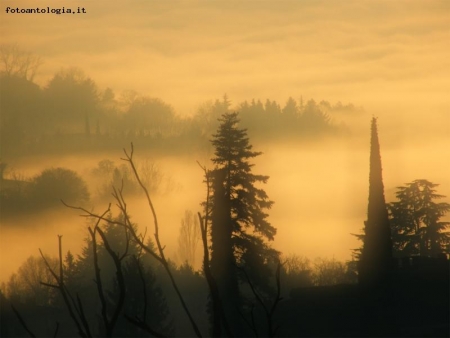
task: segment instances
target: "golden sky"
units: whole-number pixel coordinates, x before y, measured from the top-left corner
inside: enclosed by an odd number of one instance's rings
[[[116,90],[132,89],[144,94],[159,97],[173,105],[180,114],[191,113],[204,101],[220,97],[226,92],[234,103],[253,98],[274,99],[284,103],[289,96],[322,99],[332,101],[353,102],[368,109],[384,109],[390,105],[393,113],[400,108],[433,107],[426,115],[448,113],[449,103],[450,53],[450,1],[299,1],[295,0],[267,1],[127,1],[51,0],[44,2],[35,0],[7,1],[3,0],[1,15],[1,30],[4,42],[15,43],[41,56],[45,62],[38,79],[43,85],[60,67],[79,66],[103,88],[109,86]],[[6,6],[25,8],[44,6],[55,8],[85,8],[87,13],[74,15],[28,14],[5,14]]]
[[[335,227],[336,215],[342,214],[339,225],[345,227],[329,236],[329,248],[318,250],[310,240],[304,240],[307,255],[330,255],[334,253],[339,257],[348,257],[350,248],[356,243],[348,233],[360,230],[365,216],[368,170],[368,155],[370,116],[378,116],[385,185],[391,198],[395,187],[419,178],[426,178],[441,185],[439,193],[450,195],[450,56],[450,1],[355,1],[263,0],[164,1],[20,0],[2,0],[0,11],[1,43],[13,43],[42,57],[44,62],[36,79],[39,84],[45,85],[55,72],[64,67],[79,67],[103,89],[110,87],[117,93],[126,90],[135,90],[142,94],[158,97],[173,106],[179,115],[192,114],[206,101],[221,98],[226,92],[235,106],[244,100],[269,98],[284,104],[289,97],[349,103],[364,107],[367,118],[352,125],[355,133],[362,137],[358,147],[336,152],[330,165],[330,155],[306,149],[263,149],[266,157],[262,173],[271,175],[267,190],[276,203],[271,213],[279,223],[278,247],[293,251],[300,246],[283,223],[297,222],[296,234],[322,227],[322,233]],[[14,8],[56,8],[85,8],[86,14],[66,15],[5,13],[7,6]],[[322,185],[332,184],[334,188],[327,193],[335,203],[329,205],[330,215],[324,214],[320,204],[324,197],[324,189],[312,194]],[[272,156],[283,153],[293,162],[289,173],[283,172]],[[305,200],[297,192],[301,187],[312,193]],[[293,186],[287,178],[298,179],[299,185]],[[316,186],[303,187],[304,181]],[[281,199],[289,195],[287,203]]]

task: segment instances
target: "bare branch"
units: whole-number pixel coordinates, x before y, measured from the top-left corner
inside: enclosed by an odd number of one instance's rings
[[[16,308],[11,304],[11,307],[13,311],[18,319],[23,328],[25,329],[30,336],[31,337],[35,338],[36,337],[34,333],[30,330],[22,317]]]
[[[223,324],[228,337],[232,337],[233,335],[228,324],[222,304],[220,295],[217,283],[210,269],[210,262],[208,244],[207,238],[209,217],[208,208],[210,203],[209,199],[210,195],[210,189],[209,174],[206,168],[201,166],[199,162],[197,162],[204,171],[205,172],[206,184],[207,188],[206,195],[205,209],[204,211],[205,215],[203,218],[199,212],[198,214],[199,224],[201,232],[201,236],[203,245],[203,269],[209,288],[211,296],[213,308],[213,322],[212,335],[215,337],[221,337],[221,325]]]
[[[124,228],[125,233],[126,245],[123,255],[120,256],[119,259],[120,260],[122,261],[127,255],[128,257],[129,245],[130,240],[127,228]]]
[[[55,272],[53,270],[50,266],[47,260],[43,254],[40,248],[39,247],[39,251],[43,260],[44,260],[44,262],[50,272],[58,283],[59,283],[59,279]]]
[[[53,337],[54,338],[56,338],[59,330],[60,324],[59,322],[56,322],[56,326],[55,331]]]
[[[75,210],[80,210],[84,212],[83,217],[91,217],[111,224],[115,224],[126,228],[133,239],[142,249],[153,257],[162,264],[168,275],[184,311],[187,315],[197,337],[202,337],[201,333],[187,306],[187,305],[179,289],[164,253],[164,246],[161,244],[159,236],[159,227],[155,209],[147,189],[142,182],[133,161],[134,148],[131,142],[131,150],[129,154],[124,148],[125,158],[121,158],[130,164],[137,182],[144,192],[153,217],[154,229],[154,236],[158,252],[154,252],[149,246],[144,243],[144,236],[137,234],[131,222],[127,211],[127,207],[123,195],[122,187],[119,189],[114,188],[113,195],[117,203],[116,205],[124,216],[124,222],[108,219],[103,215],[99,215],[89,211],[81,207],[76,207],[69,205],[62,201],[64,205]],[[115,262],[116,266],[119,288],[125,290],[122,271],[120,265],[121,258],[115,253],[111,249],[100,228],[96,227],[97,231],[103,239],[106,249]],[[119,313],[120,308],[118,305],[111,321],[111,324]],[[123,304],[122,296],[120,296],[119,304]]]
[[[271,318],[275,311],[277,306],[279,302],[283,300],[283,299],[281,296],[281,270],[282,264],[279,262],[278,261],[276,272],[276,278],[277,292],[275,302],[274,302],[270,311]]]
[[[125,315],[125,318],[130,322],[136,326],[142,329],[147,332],[156,337],[165,338],[166,336],[153,330],[153,329],[149,327],[147,323],[143,321],[138,318],[133,318],[127,315]]]
[[[259,337],[256,326],[254,316],[253,309],[254,311],[254,304],[252,304],[251,311],[251,324],[242,312],[237,307],[237,311],[241,317],[248,326],[253,332],[255,336],[255,337]]]
[[[279,302],[284,298],[280,297],[281,292],[280,273],[282,264],[279,261],[277,265],[276,276],[277,292],[275,300],[270,309],[270,311],[267,307],[262,298],[257,291],[244,268],[238,267],[238,269],[242,271],[250,287],[253,294],[258,302],[262,307],[266,315],[268,327],[268,337],[274,337],[279,327],[278,325],[274,330],[273,325],[273,316],[277,307]],[[256,331],[256,326],[255,329]]]
[[[60,282],[59,280],[60,285],[64,285],[63,274],[63,266],[62,249],[62,235],[58,235],[59,251],[59,265],[60,269],[59,273]]]
[[[112,316],[106,328],[108,337],[111,337],[113,329],[117,321],[120,311],[122,310],[125,298],[125,282],[121,265],[121,260],[117,254],[113,251],[105,235],[102,230],[98,227],[96,227],[97,231],[101,237],[103,241],[105,248],[113,260],[116,268],[116,275],[119,288],[119,296],[117,304],[115,308]]]
[[[87,321],[86,317],[84,313],[84,308],[79,297],[78,292],[76,295],[79,312],[80,318],[83,324],[83,325],[86,329],[88,336],[91,337],[90,331],[89,329],[89,325]]]
[[[130,233],[137,244],[145,251],[155,258],[158,262],[163,263],[163,258],[161,257],[148,246],[143,243],[145,236],[143,235],[138,235],[131,222],[127,210],[126,204],[121,190],[117,191],[114,187],[113,195],[117,202],[117,205],[121,212],[124,217],[125,223],[117,222],[117,224],[121,225],[127,229]]]
[[[164,249],[160,242],[159,233],[159,227],[156,212],[149,194],[148,190],[142,182],[133,161],[134,147],[132,142],[130,154],[124,149],[125,158],[121,159],[129,163],[133,171],[135,177],[138,183],[144,192],[153,217],[154,229],[155,230],[154,235],[156,243],[159,253],[159,259],[161,263],[165,269],[171,281],[173,287],[179,299],[182,306],[190,321],[191,325],[196,333],[197,337],[202,337],[201,333],[187,306],[187,305],[177,285],[166,258],[165,259]],[[138,236],[132,236],[136,239]],[[122,194],[119,192],[123,200]]]
[[[93,248],[93,259],[95,275],[95,281],[97,286],[97,290],[101,304],[102,309],[101,312],[105,327],[108,327],[109,324],[107,316],[107,311],[106,300],[104,296],[102,280],[101,278],[99,265],[98,264],[97,243],[95,234],[98,228],[100,222],[110,210],[110,204],[103,214],[98,218],[93,231],[89,226],[88,230],[91,236]]]
[[[0,47],[0,64],[3,72],[9,76],[17,76],[25,79],[31,81],[33,81],[38,69],[43,63],[40,57],[29,52],[20,49],[17,44],[2,44]]]
[[[72,206],[64,203],[68,207],[75,210],[80,210],[86,213],[79,216],[84,217],[90,217],[104,221],[108,223],[108,224],[112,224],[122,226],[128,229],[133,238],[140,247],[162,264],[161,258],[151,248],[144,244],[140,237],[132,227],[128,217],[128,215],[124,215],[126,223],[110,219],[101,215],[96,214],[87,210],[86,208]],[[117,198],[121,198],[119,195]]]
[[[253,294],[258,302],[263,308],[267,316],[269,316],[269,311],[265,305],[264,302],[251,281],[247,273],[244,268],[237,266],[238,269],[242,271],[250,287]]]
[[[102,280],[100,274],[100,269],[98,263],[97,245],[96,236],[95,236],[98,223],[101,220],[99,219],[93,231],[90,227],[88,229],[91,236],[93,248],[93,257],[95,277],[95,283],[97,287],[97,292],[100,300],[101,306],[101,310],[102,318],[106,328],[109,324],[107,316],[107,311],[106,300],[104,296]]]
[[[57,288],[58,290],[59,286],[57,285],[46,283],[41,281],[40,284],[45,286],[53,288]]]
[[[142,284],[143,295],[144,301],[143,317],[143,321],[146,322],[147,318],[147,308],[148,304],[147,299],[147,291],[146,282],[142,268],[140,263],[140,259],[135,256],[135,262],[137,265],[139,274]]]
[[[63,280],[64,280],[61,266],[62,256],[62,249],[61,236],[58,236],[59,240],[60,264],[60,275],[58,276],[49,264],[43,253],[40,248],[39,251],[43,260],[49,271],[57,282],[57,286],[46,283],[44,285],[51,287],[56,287],[60,292],[62,296],[70,315],[70,316],[76,325],[79,333],[81,337],[91,337],[90,330],[87,322],[83,322],[84,330],[82,326],[74,312],[71,303],[70,305],[69,296],[72,301],[72,303],[79,316],[83,319],[81,315],[83,314],[83,310],[80,301],[79,304],[80,308],[77,307],[73,299],[68,292],[64,284]]]
[[[136,179],[138,183],[144,192],[146,196],[148,204],[151,210],[153,217],[155,233],[154,235],[157,242],[158,249],[160,250],[161,258],[163,258],[164,257],[159,240],[159,229],[157,217],[153,204],[147,189],[142,182],[140,178],[134,163],[133,161],[134,147],[132,142],[131,145],[131,150],[129,155],[125,149],[124,148],[124,152],[126,157],[121,159],[129,163],[132,169]]]

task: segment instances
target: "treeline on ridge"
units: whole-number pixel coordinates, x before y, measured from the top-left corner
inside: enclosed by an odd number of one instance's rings
[[[194,150],[201,149],[208,143],[211,131],[216,129],[218,125],[217,119],[226,111],[240,111],[241,126],[246,128],[251,127],[251,135],[254,140],[271,142],[278,140],[320,136],[326,134],[337,134],[345,132],[346,128],[334,120],[333,115],[344,112],[359,113],[363,110],[352,105],[332,104],[324,100],[318,103],[313,100],[305,102],[300,96],[298,100],[290,97],[284,105],[269,99],[265,101],[257,100],[246,101],[233,105],[227,96],[201,105],[193,116],[181,117],[171,105],[158,98],[142,95],[132,91],[126,91],[119,95],[110,88],[101,90],[94,81],[77,68],[69,68],[58,71],[45,86],[41,87],[31,79],[19,73],[0,71],[0,108],[2,112],[0,122],[0,140],[4,157],[41,153],[57,153],[63,151],[97,151],[121,148],[130,141],[141,142],[144,147],[149,147],[166,152],[172,150]]]

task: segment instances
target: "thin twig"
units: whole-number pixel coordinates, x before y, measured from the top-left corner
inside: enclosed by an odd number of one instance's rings
[[[117,191],[114,187],[113,195],[117,202],[117,205],[124,217],[125,223],[119,222],[116,223],[126,228],[131,234],[136,243],[159,262],[163,265],[163,259],[155,252],[148,246],[144,244],[144,236],[139,236],[131,223],[130,218],[127,211],[126,204],[121,191]]]
[[[56,338],[59,330],[60,324],[59,322],[56,322],[56,326],[55,331],[53,337],[54,338]]]
[[[156,331],[155,331],[151,328],[149,326],[146,322],[143,321],[138,318],[133,318],[127,315],[125,315],[125,318],[130,322],[136,326],[142,329],[147,332],[156,337],[163,338],[168,337]]]
[[[149,246],[145,245],[143,241],[139,237],[132,227],[130,228],[130,224],[125,216],[127,224],[116,220],[112,220],[108,218],[102,216],[89,211],[85,208],[72,206],[67,204],[64,204],[69,208],[76,210],[81,210],[86,214],[79,215],[82,217],[100,219],[100,220],[112,225],[118,225],[127,228],[135,241],[144,251],[148,253],[159,262],[162,263],[161,257],[158,256]],[[120,198],[119,196],[116,198]]]
[[[11,307],[12,309],[19,321],[22,326],[27,332],[30,336],[31,337],[35,338],[36,337],[34,333],[29,329],[26,323],[16,308],[11,304]]]
[[[200,213],[198,213],[199,225],[200,227],[204,253],[203,258],[203,270],[209,287],[212,300],[213,310],[213,318],[212,337],[221,337],[221,325],[222,323],[228,337],[234,337],[228,324],[222,303],[217,283],[211,271],[208,244],[207,240],[209,217],[209,210],[208,210],[210,203],[209,199],[210,197],[210,188],[209,173],[205,167],[201,166],[199,162],[196,163],[204,170],[207,188],[206,193],[205,209],[204,211],[205,215],[203,218]]]
[[[255,335],[255,337],[259,337],[258,334],[256,327],[256,326],[253,313],[254,305],[255,304],[252,304],[251,313],[251,324],[245,316],[239,309],[239,308],[236,309],[239,314],[244,321],[247,325],[253,332]]]
[[[71,317],[77,327],[79,333],[81,337],[91,337],[88,325],[84,327],[84,331],[82,326],[74,312],[72,307],[70,304],[69,298],[63,283],[61,283],[62,279],[55,272],[51,267],[44,255],[41,249],[39,249],[42,258],[49,271],[52,275],[58,284],[57,288],[58,288],[61,294]],[[74,305],[75,308],[79,315],[80,310]],[[61,246],[61,241],[59,241],[59,246]],[[60,262],[62,257],[60,253]],[[59,250],[60,252],[63,250]],[[53,285],[50,287],[54,287]]]
[[[101,313],[105,328],[109,327],[109,323],[107,315],[107,305],[103,290],[103,285],[100,273],[100,269],[99,267],[98,260],[97,245],[96,234],[100,221],[110,210],[110,204],[107,209],[101,216],[101,218],[98,218],[93,231],[89,226],[88,230],[91,236],[93,253],[93,260],[94,266],[95,280],[97,288],[97,292],[100,300],[101,306]]]
[[[202,337],[201,333],[181,293],[171,271],[168,263],[165,257],[163,245],[162,247],[159,236],[159,228],[157,216],[154,206],[147,189],[141,180],[138,173],[133,161],[134,147],[132,142],[130,154],[124,149],[124,153],[126,157],[121,159],[129,163],[133,171],[135,177],[138,183],[144,192],[153,217],[154,228],[155,232],[154,235],[156,243],[158,249],[161,262],[169,276],[173,287],[179,299],[182,306],[190,321],[191,324],[198,338]]]
[[[77,307],[79,310],[79,312],[80,318],[83,324],[86,329],[89,336],[90,338],[91,336],[89,328],[89,325],[84,312],[84,308],[82,304],[81,300],[77,292],[76,296],[77,300]]]
[[[155,230],[154,235],[158,252],[153,251],[150,247],[143,242],[144,237],[140,238],[133,227],[127,212],[127,207],[121,189],[118,190],[114,188],[113,195],[116,200],[118,207],[124,216],[124,222],[116,221],[107,218],[103,215],[99,215],[80,207],[74,207],[63,202],[64,205],[75,210],[82,210],[85,214],[81,217],[90,217],[107,222],[109,224],[114,224],[125,227],[129,232],[136,243],[146,252],[160,262],[166,271],[171,281],[171,283],[186,314],[198,338],[201,338],[202,336],[200,331],[188,308],[186,303],[179,289],[164,253],[164,248],[161,244],[159,236],[159,227],[155,209],[147,189],[142,182],[133,161],[134,148],[131,142],[131,151],[129,155],[124,148],[124,151],[126,158],[121,158],[130,164],[136,179],[144,192],[153,217],[154,228]]]
[[[139,274],[142,284],[143,295],[144,301],[143,317],[143,321],[146,322],[147,318],[147,308],[148,304],[147,299],[147,290],[145,277],[140,263],[140,259],[135,256],[135,261],[137,265]]]
[[[59,289],[59,286],[57,285],[46,283],[41,281],[40,284],[48,287],[55,288]]]
[[[126,257],[128,256],[129,246],[130,239],[129,236],[127,228],[124,228],[125,234],[126,244],[124,252],[119,258],[121,261]]]
[[[276,273],[277,292],[275,300],[270,309],[268,309],[262,298],[257,291],[244,268],[238,267],[243,273],[250,287],[253,294],[258,302],[262,307],[266,315],[268,327],[268,337],[274,337],[279,327],[273,328],[273,316],[277,307],[279,302],[284,298],[280,297],[281,291],[280,275],[281,265],[280,261],[278,263]]]
[[[121,260],[117,254],[113,251],[105,235],[101,229],[97,226],[97,231],[101,237],[103,241],[106,250],[112,258],[116,268],[116,275],[119,288],[119,297],[117,303],[110,321],[109,320],[108,325],[106,328],[108,337],[112,337],[112,332],[117,322],[120,313],[123,307],[125,299],[125,282],[121,265]]]

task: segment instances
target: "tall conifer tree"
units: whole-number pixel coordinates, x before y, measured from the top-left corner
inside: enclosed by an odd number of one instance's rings
[[[238,273],[235,266],[241,266],[252,279],[256,285],[262,285],[268,273],[266,262],[271,256],[276,255],[276,251],[272,249],[266,244],[265,240],[273,240],[277,230],[268,222],[265,210],[270,208],[274,202],[269,200],[265,191],[255,185],[267,182],[268,176],[252,174],[252,165],[249,160],[261,154],[252,150],[247,134],[247,130],[238,128],[238,113],[225,113],[219,120],[220,124],[217,133],[213,135],[212,143],[215,148],[214,158],[212,160],[216,168],[210,173],[212,185],[211,226],[211,270],[217,281],[225,309],[229,321],[234,321],[233,317],[240,305]]]
[[[394,311],[395,305],[392,283],[392,274],[393,270],[391,233],[386,203],[385,202],[380,151],[377,129],[376,119],[373,117],[371,127],[371,140],[369,186],[368,213],[364,231],[363,244],[359,264],[359,281],[361,293],[360,298],[362,308],[361,327],[363,336],[395,336],[396,328]]]
[[[382,177],[382,169],[376,119],[373,117],[371,125],[370,173],[369,176],[369,193],[367,221],[365,223],[365,233],[363,246],[361,254],[359,271],[360,283],[375,283],[382,282],[388,273],[392,263],[392,246],[391,233],[384,193],[384,187]]]

